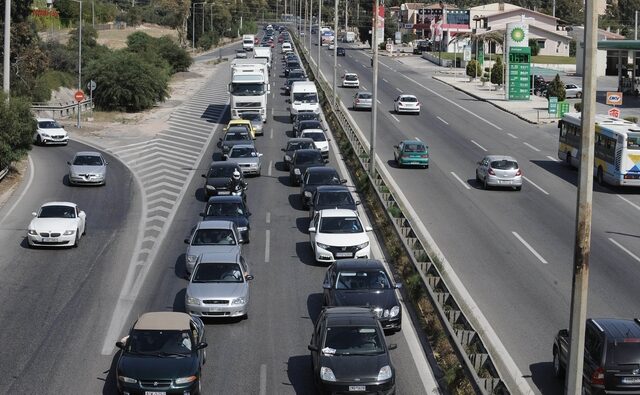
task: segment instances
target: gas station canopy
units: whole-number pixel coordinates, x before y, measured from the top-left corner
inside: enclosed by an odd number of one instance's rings
[[[640,40],[603,40],[598,42],[597,48],[600,50],[625,50],[640,51]]]

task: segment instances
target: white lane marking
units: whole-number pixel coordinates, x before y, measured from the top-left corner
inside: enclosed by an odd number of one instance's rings
[[[376,99],[376,101],[378,104],[382,104],[380,100]]]
[[[273,161],[270,161],[269,163],[268,172],[268,176],[272,176],[272,173]]]
[[[609,238],[609,242],[610,241],[625,252],[638,262],[640,262],[640,257],[634,254],[629,250],[613,239],[611,238]]]
[[[273,119],[274,113],[274,108],[271,108],[271,115]]]
[[[342,65],[339,63],[336,65],[341,68],[342,68]]]
[[[274,135],[274,130],[272,127],[270,130],[270,139],[273,139]]]
[[[535,151],[538,152],[542,151],[541,150],[534,146],[526,142],[523,142],[523,144]]]
[[[560,160],[556,158],[549,156],[547,156],[545,157],[551,160],[556,162],[560,162]]]
[[[467,190],[471,189],[471,187],[460,178],[456,173],[452,172],[450,172],[456,180],[457,179]]]
[[[502,128],[486,119],[465,108],[459,104],[451,100],[440,94],[432,89],[428,88],[414,79],[404,75],[403,76],[407,79],[426,90],[446,101],[456,106],[466,112],[485,122],[493,127],[498,130],[503,130]]]
[[[396,89],[398,92],[402,92],[402,90],[401,89],[396,87]]]
[[[269,263],[270,255],[270,230],[267,229],[265,232],[266,232],[265,237],[265,263]]]
[[[28,155],[29,171],[29,178],[23,190],[19,196],[8,210],[0,222],[0,223],[4,223],[4,222],[16,207],[23,199],[26,194],[29,190],[35,176],[35,167],[31,155]]]
[[[422,140],[420,138],[416,136],[415,139],[415,140],[420,141]]]
[[[268,212],[266,214],[266,223],[269,224],[270,224],[271,220],[271,214],[272,213]]]
[[[508,133],[506,134],[515,139],[517,139],[519,138],[511,133]]]
[[[634,203],[629,200],[618,194],[619,195],[615,195],[632,206],[638,210],[640,210],[640,206]]]
[[[487,149],[482,146],[475,141],[474,140],[470,140],[472,143],[484,151],[487,152]]]
[[[367,91],[367,89],[363,84],[361,87],[362,90]]]
[[[259,394],[262,395],[266,395],[267,393],[267,368],[266,364],[261,364],[260,369],[260,390]]]
[[[388,81],[384,78],[381,79],[386,83],[388,83]]]
[[[442,118],[438,116],[437,117],[438,119],[445,124],[448,125],[449,123]]]
[[[397,122],[401,122],[400,121],[395,115],[391,114],[391,118],[392,116]]]
[[[516,232],[512,230],[512,233],[529,251],[534,255],[544,264],[548,264],[548,262],[530,245]]]
[[[549,193],[535,183],[531,180],[528,178],[524,176],[522,176],[523,179],[530,183],[535,187],[546,195],[549,195]]]

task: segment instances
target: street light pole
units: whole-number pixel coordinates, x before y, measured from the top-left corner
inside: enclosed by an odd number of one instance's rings
[[[193,3],[192,6],[192,48],[195,52],[195,4],[197,3]]]
[[[82,57],[82,32],[83,2],[80,0],[72,0],[79,3],[79,14],[78,37],[78,92],[82,92],[82,65],[81,61]],[[78,101],[77,106],[77,128],[81,128],[81,101]]]
[[[372,126],[371,130],[370,141],[369,169],[371,178],[375,177],[375,150],[377,126],[377,94],[378,88],[377,84],[378,76],[378,54],[377,31],[379,12],[379,0],[375,0],[372,36],[372,45],[373,53],[372,57],[373,75],[372,102],[372,115],[371,122]]]
[[[335,5],[334,8],[334,59],[333,82],[333,101],[334,109],[337,105],[337,42],[338,20],[338,6],[339,0],[334,0]]]
[[[4,52],[3,57],[3,90],[7,95],[7,100],[9,99],[10,91],[10,33],[11,17],[11,1],[5,0],[5,4],[4,27],[4,33],[3,48]]]
[[[323,0],[319,0],[318,3],[319,8],[318,9],[318,52],[316,68],[317,77],[319,80],[320,76],[320,57],[322,44],[321,39],[321,20],[322,4]]]

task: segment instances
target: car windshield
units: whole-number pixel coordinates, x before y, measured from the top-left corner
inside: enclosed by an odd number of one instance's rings
[[[236,146],[231,149],[229,156],[231,158],[248,158],[257,157],[257,153],[254,147],[240,147]]]
[[[289,78],[304,78],[304,72],[301,70],[291,70],[289,74]]]
[[[620,365],[636,365],[640,364],[640,339],[626,339],[626,341],[611,343],[608,345],[607,358],[610,363]]]
[[[401,97],[400,101],[405,102],[417,102],[417,98],[413,97]]]
[[[245,128],[242,132],[228,131],[225,135],[225,141],[236,141],[251,140],[251,139]]]
[[[363,232],[362,226],[358,218],[354,216],[355,217],[326,217],[322,218],[320,228],[320,233],[359,233]]]
[[[310,185],[338,185],[342,183],[337,173],[327,172],[311,172],[308,179],[307,184]]]
[[[42,129],[46,129],[61,128],[61,127],[56,121],[50,120],[52,121],[42,121],[38,122],[38,127]]]
[[[296,155],[295,162],[296,164],[301,165],[311,164],[318,163],[323,163],[322,155],[319,151],[315,151],[313,152],[307,152]]]
[[[228,229],[198,229],[193,237],[191,245],[193,246],[212,245],[235,245],[237,244],[234,236],[232,230]]]
[[[75,211],[74,207],[69,206],[57,205],[48,205],[50,206],[45,206],[41,208],[38,218],[76,218]]]
[[[301,137],[310,138],[315,142],[322,142],[327,141],[325,134],[322,132],[304,132]]]
[[[352,75],[345,75],[345,80],[350,81],[356,81],[358,79],[357,75],[356,75],[350,74]]]
[[[425,146],[421,144],[416,144],[410,143],[412,144],[405,144],[403,150],[405,152],[418,152],[416,153],[424,152],[426,151]]]
[[[102,166],[103,162],[100,156],[92,155],[79,155],[74,158],[73,165],[80,166]]]
[[[242,216],[245,214],[243,205],[241,203],[231,202],[218,202],[208,205],[206,212],[206,216],[227,216],[231,217]]]
[[[243,282],[243,277],[241,268],[238,263],[210,263],[199,263],[196,267],[191,282],[196,283],[218,283],[222,282],[241,283]]]
[[[312,92],[301,92],[297,93],[294,93],[293,98],[294,96],[294,102],[311,103],[317,103],[318,101],[317,94]]]
[[[368,93],[360,93],[356,96],[360,99],[372,99],[372,94]]]
[[[299,129],[303,130],[306,129],[322,129],[322,124],[320,121],[313,119],[315,120],[307,120],[300,122],[299,127]]]
[[[129,337],[127,341],[127,351],[132,353],[171,357],[189,355],[193,349],[193,344],[190,331],[186,330],[182,331],[178,330],[134,330]]]
[[[319,194],[317,200],[317,204],[323,206],[332,206],[347,205],[351,205],[355,204],[350,192],[345,191],[343,192],[328,192]]]
[[[303,142],[289,142],[286,150],[289,151],[294,151],[300,149],[314,149],[316,148],[313,142],[307,141]]]
[[[501,170],[514,170],[518,168],[518,166],[517,162],[509,160],[500,160],[496,161],[492,161],[491,164],[491,168]]]
[[[336,284],[336,289],[350,290],[371,289],[391,289],[391,284],[385,272],[381,270],[368,270],[366,271],[342,271],[338,273]]]
[[[209,171],[207,175],[208,178],[230,178],[233,174],[234,170],[236,170],[236,166],[214,166],[209,169]]]
[[[375,326],[329,326],[327,330],[322,353],[330,355],[372,355],[384,353],[384,345],[383,340]]]

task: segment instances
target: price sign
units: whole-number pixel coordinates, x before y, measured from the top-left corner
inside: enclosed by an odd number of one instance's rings
[[[553,115],[557,114],[558,106],[558,97],[552,96],[554,97],[549,97],[548,104],[548,113]]]
[[[530,57],[531,51],[529,47],[511,47],[509,50],[508,60],[509,58],[508,77],[508,96],[509,100],[529,100],[530,96]]]

